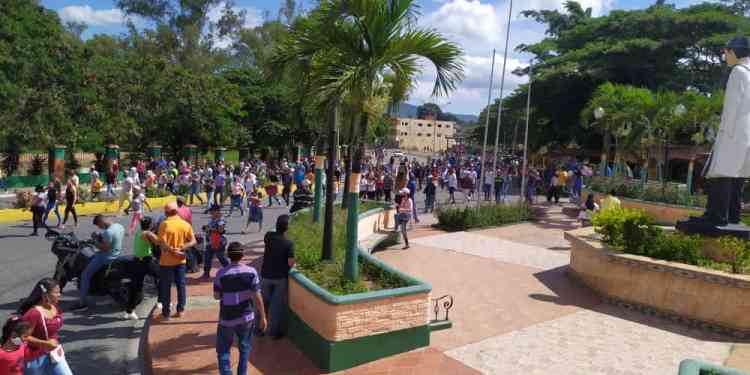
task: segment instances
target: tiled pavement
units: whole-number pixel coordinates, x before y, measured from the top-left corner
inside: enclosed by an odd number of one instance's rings
[[[363,375],[374,374],[536,374],[608,374],[659,375],[676,374],[679,361],[686,358],[695,358],[723,364],[730,355],[732,344],[723,338],[601,303],[597,297],[585,288],[572,282],[565,274],[569,253],[562,232],[576,227],[576,221],[555,206],[542,208],[542,221],[479,231],[446,234],[428,227],[433,220],[423,215],[422,222],[410,232],[413,248],[401,251],[399,245],[375,254],[397,268],[432,283],[434,298],[448,293],[455,297],[455,306],[451,311],[453,329],[432,333],[431,347],[363,365],[342,373]],[[210,284],[191,281],[192,306],[186,318],[152,325],[149,336],[153,353],[155,374],[217,374],[214,346],[217,309],[205,296],[210,295]],[[310,362],[286,340],[273,341],[266,338],[256,338],[251,362],[251,373],[272,374],[319,374]],[[738,345],[727,363],[739,367],[750,362],[749,350]]]

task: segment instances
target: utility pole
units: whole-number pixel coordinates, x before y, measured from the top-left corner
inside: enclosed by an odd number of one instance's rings
[[[499,97],[500,99],[498,107],[498,114],[496,132],[494,153],[493,160],[493,171],[497,171],[497,159],[499,136],[501,126],[502,112],[502,105],[504,85],[505,76],[507,63],[507,59],[509,43],[510,29],[512,17],[513,1],[514,0],[510,0],[509,4],[508,21],[506,29],[506,36],[504,56],[503,63],[503,69],[501,77],[500,93]]]
[[[489,120],[491,109],[491,101],[494,78],[495,54],[495,49],[493,49],[492,54],[492,59],[490,82],[488,95],[485,126],[483,142],[482,153],[480,159],[482,164],[481,164],[479,180],[483,184],[484,182],[484,177],[486,174],[486,166],[487,162],[486,157],[487,137],[488,137]],[[481,199],[477,199],[477,207],[480,207],[481,203]]]
[[[527,96],[527,105],[526,112],[527,112],[524,136],[524,148],[522,169],[521,198],[522,202],[525,198],[525,195],[528,176],[528,134],[529,130],[530,110],[530,104],[532,84],[532,80],[533,58],[530,62],[529,71],[529,80]]]

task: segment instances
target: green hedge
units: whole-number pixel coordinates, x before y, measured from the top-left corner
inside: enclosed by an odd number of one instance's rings
[[[654,224],[653,219],[640,210],[621,208],[600,211],[594,214],[592,221],[596,232],[602,236],[602,241],[615,250],[631,254],[645,256],[657,259],[677,262],[735,273],[748,273],[750,265],[750,242],[731,237],[723,237],[719,239],[720,246],[730,261],[724,262],[714,261],[703,254],[703,237],[696,235],[688,235],[674,231],[666,231]]]
[[[674,183],[668,183],[665,189],[661,184],[655,184],[649,183],[644,186],[640,180],[636,180],[613,177],[603,177],[599,176],[592,178],[588,186],[590,190],[606,194],[614,190],[619,197],[684,206],[695,207],[705,207],[707,202],[707,196],[702,194],[691,194]]]
[[[443,208],[438,211],[438,225],[442,228],[453,231],[461,231],[469,229],[497,226],[525,221],[531,219],[532,215],[529,205],[523,204],[491,204],[478,207],[450,208]]]
[[[34,187],[38,185],[47,185],[50,180],[50,176],[46,175],[39,175],[35,176],[10,176],[5,179],[6,189],[23,188],[27,188]],[[80,183],[85,184],[90,183],[91,179],[90,173],[78,173]],[[120,181],[124,179],[124,173],[120,172],[118,179]]]
[[[344,267],[346,251],[346,230],[347,210],[335,206],[334,211],[333,252],[334,259],[330,262],[322,262],[321,256],[323,233],[323,219],[318,223],[312,223],[312,213],[309,209],[293,215],[288,234],[289,238],[293,241],[295,248],[296,269],[319,286],[336,295],[342,295],[409,286],[410,284],[396,275],[366,262],[360,257],[359,272],[361,276],[359,282],[350,282],[344,275]],[[371,202],[364,202],[359,205],[359,212],[362,213],[377,208],[381,208],[382,204]],[[320,218],[325,217],[323,211]]]

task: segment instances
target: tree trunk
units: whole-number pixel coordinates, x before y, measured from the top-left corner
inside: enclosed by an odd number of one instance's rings
[[[323,241],[322,259],[328,261],[333,260],[333,215],[334,211],[333,207],[334,203],[336,158],[337,154],[336,152],[338,147],[336,133],[336,113],[337,109],[336,105],[331,105],[328,122],[328,147],[327,174],[325,210]]]
[[[354,146],[352,141],[347,149],[346,154],[344,157],[344,173],[345,177],[344,182],[344,186],[342,198],[342,208],[347,209],[349,206],[349,200],[345,198],[347,198],[350,191],[350,187],[349,180],[351,176],[352,166],[352,160],[353,150]]]

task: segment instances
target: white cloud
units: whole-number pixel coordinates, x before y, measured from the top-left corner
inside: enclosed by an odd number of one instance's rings
[[[88,5],[72,5],[64,7],[58,11],[60,18],[64,21],[81,22],[94,26],[115,25],[125,23],[125,17],[122,11],[116,8],[108,9],[94,9]]]

